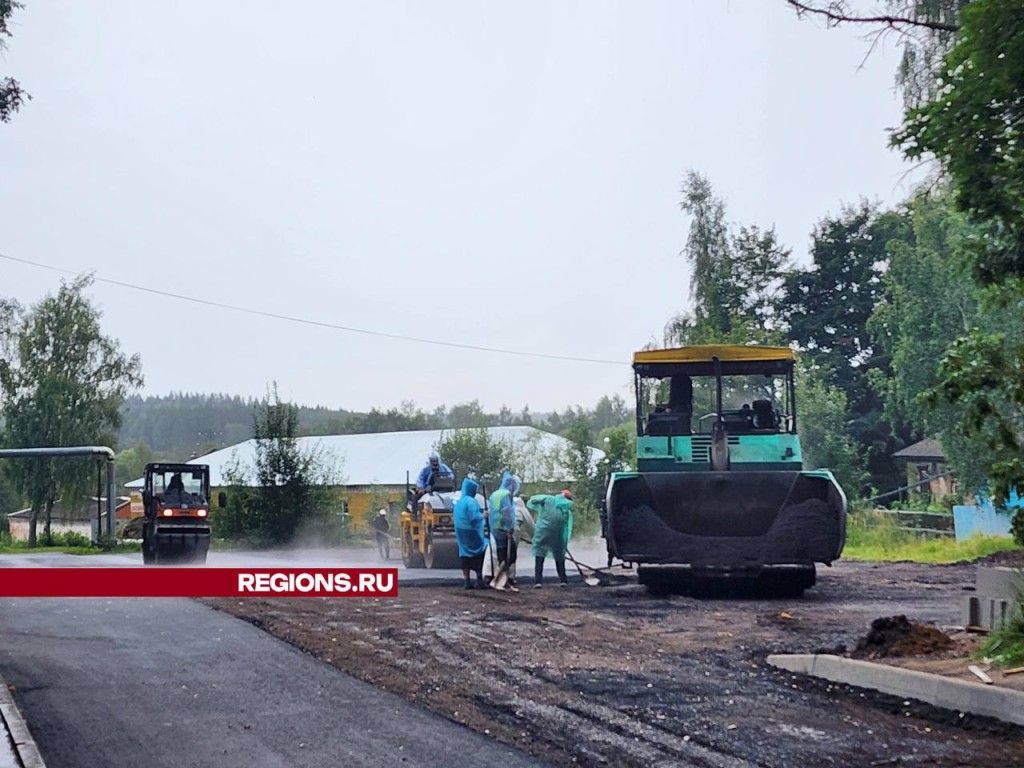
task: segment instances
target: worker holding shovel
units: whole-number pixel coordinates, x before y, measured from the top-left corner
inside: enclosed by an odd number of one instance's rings
[[[376,517],[372,520],[371,525],[375,532],[380,558],[387,561],[390,557],[390,524],[387,517],[387,510],[382,508],[378,512]]]
[[[569,490],[563,490],[559,495],[540,494],[531,497],[527,502],[527,507],[537,515],[533,538],[532,549],[535,560],[535,588],[541,588],[544,563],[547,556],[551,555],[554,560],[560,584],[565,587],[568,583],[565,567],[566,552],[572,532],[573,521],[572,508],[573,504],[572,495]]]
[[[515,562],[517,553],[515,540],[516,520],[514,498],[518,494],[521,484],[517,477],[506,471],[503,475],[500,487],[489,497],[489,518],[491,534],[494,538],[498,567],[491,584],[493,588],[501,590],[507,589],[518,591],[514,584],[509,584],[509,566]]]

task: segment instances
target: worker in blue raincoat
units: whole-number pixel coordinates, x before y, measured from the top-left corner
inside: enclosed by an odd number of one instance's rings
[[[433,482],[439,477],[453,476],[453,472],[441,459],[437,451],[429,453],[427,463],[421,470],[417,478],[416,485],[416,492],[421,495],[433,491]]]
[[[491,494],[489,501],[489,517],[490,529],[495,542],[495,551],[499,567],[498,573],[507,572],[509,567],[516,562],[517,547],[514,535],[517,527],[514,498],[519,492],[521,484],[518,478],[506,470],[503,475],[499,488]],[[507,586],[512,589],[516,589],[514,581],[510,581]]]
[[[565,569],[565,559],[568,543],[572,533],[573,519],[572,509],[573,503],[571,491],[563,490],[559,495],[542,494],[533,496],[527,501],[527,508],[536,514],[532,550],[535,560],[535,589],[541,586],[545,559],[549,554],[554,560],[557,573],[561,585],[567,585],[568,581]]]
[[[484,516],[476,497],[479,485],[471,478],[465,478],[462,483],[461,494],[453,509],[454,524],[461,565],[465,581],[464,589],[474,589],[470,574],[471,570],[476,573],[476,588],[483,589],[486,585],[482,576],[484,556],[488,543],[485,533]]]

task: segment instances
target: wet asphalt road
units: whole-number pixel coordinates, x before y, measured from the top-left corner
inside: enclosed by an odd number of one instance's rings
[[[310,766],[522,766],[536,764],[526,756],[323,664],[251,626],[188,599],[52,599],[0,599],[0,673],[9,685],[49,768],[86,768],[216,766],[248,768]]]
[[[0,599],[0,676],[12,687],[15,698],[49,768],[86,768],[216,766],[249,768],[307,766],[423,766],[536,765],[526,756],[319,662],[250,625],[188,599],[47,599]],[[224,567],[380,565],[375,551],[322,550],[298,553],[211,553],[208,565]],[[141,555],[76,556],[48,554],[0,557],[0,579],[4,567],[68,567],[128,567],[141,565]],[[400,581],[457,577],[457,573],[400,570]]]
[[[257,551],[211,551],[206,562],[207,567],[393,567],[399,569],[399,583],[441,580],[462,579],[459,570],[406,569],[402,564],[397,546],[393,546],[389,560],[381,560],[374,548],[322,548]],[[8,567],[142,567],[142,553],[86,555],[75,555],[48,552],[27,554],[0,555],[0,569]],[[591,539],[575,544],[572,551],[582,564],[598,567],[605,564],[606,558],[601,540]],[[523,546],[519,552],[519,573],[533,577],[533,563],[528,546]],[[545,563],[545,576],[555,576],[553,561],[549,558]],[[570,576],[576,573],[573,565],[568,561],[566,565]],[[485,573],[489,572],[490,565],[485,559]]]

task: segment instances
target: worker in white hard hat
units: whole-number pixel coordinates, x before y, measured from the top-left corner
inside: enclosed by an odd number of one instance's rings
[[[373,520],[371,524],[375,532],[377,541],[378,548],[381,559],[387,560],[390,556],[390,545],[389,540],[390,524],[387,515],[386,509],[381,508]]]

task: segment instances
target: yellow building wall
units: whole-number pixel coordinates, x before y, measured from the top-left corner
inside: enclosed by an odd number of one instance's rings
[[[405,504],[405,488],[396,486],[342,487],[334,488],[339,513],[344,508],[348,515],[352,532],[371,532],[370,523],[373,515],[384,505],[389,511],[388,517],[393,528],[397,529],[399,515]],[[222,488],[211,489],[211,506],[215,506],[218,492],[225,489],[230,495],[230,489]]]
[[[347,503],[347,507],[351,528],[355,532],[365,532],[370,530],[370,520],[383,505],[390,511],[388,517],[393,527],[397,527],[398,516],[405,503],[405,493],[404,488],[399,490],[392,487],[379,487],[371,489],[339,489],[339,498]]]

